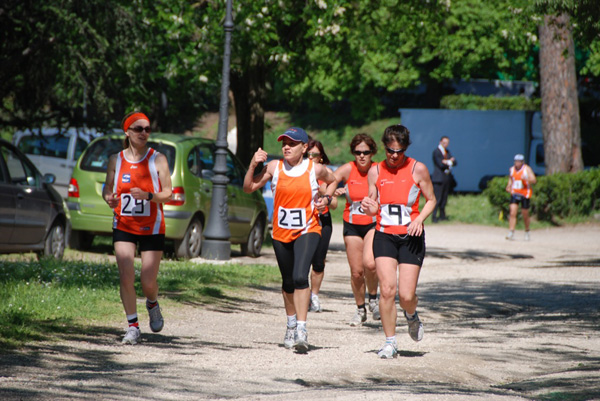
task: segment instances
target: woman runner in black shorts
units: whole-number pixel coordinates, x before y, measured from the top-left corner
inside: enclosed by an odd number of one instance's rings
[[[133,345],[140,341],[140,334],[136,304],[134,259],[137,247],[140,253],[142,263],[140,277],[142,291],[146,298],[146,305],[149,315],[149,324],[152,331],[157,333],[163,329],[164,322],[158,302],[158,288],[157,279],[160,263],[164,249],[165,227],[162,204],[169,201],[172,195],[171,175],[166,157],[148,146],[147,142],[151,131],[149,119],[142,113],[134,112],[125,116],[121,124],[126,136],[123,144],[124,150],[110,157],[108,164],[105,183],[103,190],[103,198],[114,211],[113,228],[113,241],[120,278],[120,294],[127,318],[129,326],[121,343]]]
[[[382,140],[386,153],[386,160],[373,165],[369,171],[369,196],[362,201],[362,206],[367,214],[377,217],[376,232],[373,241],[373,249],[380,288],[380,310],[383,329],[387,340],[377,355],[382,358],[393,358],[398,354],[395,333],[397,312],[395,298],[397,292],[408,323],[408,331],[413,341],[420,341],[423,336],[423,326],[416,311],[418,300],[416,289],[420,271],[425,253],[425,243],[423,222],[434,210],[436,202],[429,171],[425,165],[405,155],[406,150],[410,144],[410,134],[408,129],[401,125],[393,125],[385,129]],[[419,212],[419,201],[421,193],[425,196],[426,202],[421,212]]]
[[[372,249],[375,224],[375,217],[366,215],[361,206],[362,199],[368,195],[368,172],[372,164],[372,157],[377,153],[377,146],[374,140],[367,134],[357,134],[350,143],[350,148],[355,160],[339,167],[334,173],[337,182],[343,182],[345,186],[336,190],[335,196],[346,195],[346,203],[343,218],[343,233],[347,256],[351,274],[351,286],[356,304],[356,310],[349,324],[353,326],[361,326],[367,319],[365,300],[365,292],[368,292],[370,310],[375,321],[380,319],[377,291],[378,283]]]

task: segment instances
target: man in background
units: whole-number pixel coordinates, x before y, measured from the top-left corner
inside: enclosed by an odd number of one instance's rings
[[[442,136],[438,146],[433,152],[432,156],[434,165],[434,171],[432,177],[434,192],[437,202],[436,206],[433,212],[432,219],[434,223],[443,220],[447,220],[445,209],[449,193],[454,187],[456,183],[452,174],[452,168],[457,164],[455,159],[448,148],[450,139],[446,136]]]
[[[509,178],[506,190],[511,194],[509,210],[510,210],[509,223],[509,232],[505,238],[511,241],[514,237],[514,231],[516,226],[518,209],[520,203],[525,229],[525,241],[530,240],[529,230],[530,222],[529,210],[530,206],[530,200],[532,193],[531,186],[536,183],[537,179],[533,171],[528,165],[524,163],[524,157],[521,153],[514,156],[514,164],[509,171]]]

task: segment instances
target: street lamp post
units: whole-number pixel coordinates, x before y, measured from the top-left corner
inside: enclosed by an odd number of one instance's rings
[[[213,184],[213,189],[210,213],[204,235],[205,239],[202,248],[202,258],[216,260],[228,260],[231,254],[230,231],[228,221],[227,186],[228,181],[226,164],[227,150],[228,102],[230,65],[231,34],[234,26],[232,18],[232,0],[227,0],[226,9],[226,17],[224,25],[225,37],[225,43],[222,74],[222,80],[218,131],[216,144]]]

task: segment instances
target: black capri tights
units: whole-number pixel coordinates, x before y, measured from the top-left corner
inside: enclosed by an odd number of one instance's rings
[[[315,233],[310,233],[302,235],[292,242],[286,243],[275,240],[273,240],[273,246],[281,274],[282,278],[282,288],[285,293],[293,293],[295,289],[305,289],[309,287],[309,282],[308,278],[312,259],[321,238],[319,234]]]
[[[322,228],[321,237],[319,244],[316,250],[312,261],[313,271],[319,273],[323,272],[325,268],[325,261],[332,234],[332,220],[329,212],[319,216]]]

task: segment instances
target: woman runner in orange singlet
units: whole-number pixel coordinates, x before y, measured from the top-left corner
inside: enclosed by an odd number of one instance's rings
[[[273,219],[273,246],[282,277],[282,291],[287,319],[287,328],[283,343],[286,348],[295,348],[298,353],[305,353],[309,350],[306,325],[310,296],[310,291],[308,278],[311,263],[320,239],[321,229],[318,218],[318,211],[322,210],[331,203],[334,186],[323,196],[319,197],[319,185],[317,180],[321,180],[328,184],[335,181],[333,174],[324,166],[302,157],[308,148],[308,136],[302,128],[292,127],[279,136],[278,141],[282,141],[283,160],[273,160],[264,167],[261,172],[255,175],[256,166],[267,161],[267,153],[259,148],[253,157],[244,180],[244,191],[250,193],[262,187],[270,180],[274,196]]]
[[[419,275],[425,253],[425,243],[423,222],[433,212],[436,202],[429,171],[425,165],[404,154],[410,144],[410,134],[407,128],[401,125],[393,125],[385,129],[382,139],[386,153],[386,159],[372,166],[369,172],[369,196],[363,199],[362,206],[368,215],[376,215],[377,219],[375,235],[373,241],[373,249],[380,288],[380,310],[383,329],[387,340],[377,355],[382,358],[394,358],[397,354],[397,346],[395,336],[396,318],[397,314],[395,298],[397,292],[408,323],[408,331],[413,341],[420,341],[423,336],[423,326],[416,311],[418,300],[416,289]],[[421,192],[427,201],[419,213],[419,201]]]
[[[140,251],[142,264],[140,278],[142,291],[146,298],[146,307],[149,313],[150,327],[154,333],[162,330],[164,322],[158,302],[158,290],[157,277],[164,248],[165,226],[162,204],[169,201],[172,195],[171,177],[166,157],[148,146],[147,142],[151,131],[150,122],[147,116],[139,112],[134,112],[125,116],[121,124],[126,136],[123,144],[124,150],[110,157],[108,164],[105,183],[103,190],[103,198],[114,211],[113,226],[113,241],[120,278],[120,294],[129,326],[121,343],[133,345],[140,341],[140,334],[136,304],[134,259],[137,247]]]

